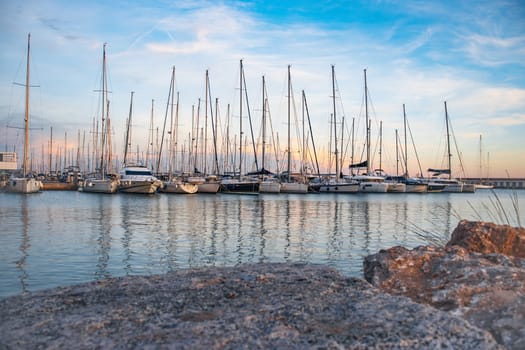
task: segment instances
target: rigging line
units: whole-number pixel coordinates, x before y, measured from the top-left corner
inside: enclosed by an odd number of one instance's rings
[[[419,157],[415,143],[415,142],[408,119],[407,120],[407,125],[412,143],[415,155],[418,165],[420,173],[420,175],[421,177],[423,173],[420,160]],[[408,163],[407,166],[407,174],[408,172]]]
[[[456,151],[460,165],[461,172],[464,178],[466,175],[466,174],[463,163],[462,156],[459,150],[459,149],[453,128],[452,129],[452,125],[450,122],[450,113],[449,116],[449,122],[452,135],[453,138]]]

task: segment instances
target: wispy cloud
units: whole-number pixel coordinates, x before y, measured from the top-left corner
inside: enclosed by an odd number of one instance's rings
[[[472,61],[478,64],[486,66],[500,66],[510,64],[516,64],[525,66],[525,62],[522,60],[525,55],[525,36],[505,37],[499,37],[476,34],[471,34],[464,37],[463,40],[465,43],[464,51]]]

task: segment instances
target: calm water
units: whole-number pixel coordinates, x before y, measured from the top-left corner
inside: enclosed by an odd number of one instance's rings
[[[350,276],[362,276],[362,260],[364,256],[395,245],[413,247],[427,243],[417,232],[430,231],[446,239],[459,221],[458,217],[476,220],[480,214],[486,221],[496,221],[492,216],[497,213],[492,204],[499,198],[508,213],[511,224],[518,225],[510,195],[518,195],[522,221],[525,216],[525,191],[511,191],[499,190],[493,193],[489,191],[479,191],[474,194],[366,194],[351,195],[321,194],[297,195],[173,195],[163,194],[147,196],[137,195],[103,195],[73,192],[45,192],[33,195],[0,194],[0,298],[26,291],[31,291],[122,275],[162,273],[182,268],[206,266],[232,266],[243,263],[272,262],[307,262],[327,264]]]

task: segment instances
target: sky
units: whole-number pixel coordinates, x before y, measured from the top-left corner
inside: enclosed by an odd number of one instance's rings
[[[292,151],[300,148],[296,136],[302,127],[301,94],[305,92],[318,158],[327,168],[333,104],[331,66],[335,70],[337,128],[346,130],[343,137],[344,171],[347,172],[353,143],[355,162],[361,159],[365,134],[364,73],[366,68],[373,165],[378,168],[381,153],[381,168],[390,173],[401,170],[396,151],[396,128],[400,143],[404,144],[403,103],[412,135],[408,142],[409,174],[419,174],[418,158],[425,176],[426,168],[446,168],[445,100],[452,129],[452,164],[454,176],[479,177],[525,177],[525,2],[515,1],[276,1],[272,0],[236,1],[100,1],[29,0],[0,2],[0,150],[22,152],[23,143],[24,88],[14,83],[24,83],[28,32],[31,36],[30,143],[35,164],[47,150],[52,127],[54,143],[72,151],[87,134],[84,149],[91,141],[93,119],[99,116],[103,44],[107,43],[107,67],[110,95],[110,113],[114,150],[122,157],[130,100],[130,91],[134,91],[133,103],[132,146],[142,152],[147,149],[153,104],[153,129],[162,131],[168,100],[172,67],[175,66],[175,88],[179,95],[178,143],[189,145],[193,108],[204,107],[206,69],[209,75],[212,106],[217,98],[221,129],[226,131],[228,104],[230,109],[232,141],[239,132],[239,63],[242,58],[255,138],[261,133],[262,97],[262,76],[265,76],[272,127],[279,140],[280,158],[287,148],[287,68],[289,64],[293,91],[292,124]],[[243,133],[249,134],[246,105],[243,109]],[[349,142],[353,123],[355,142]]]

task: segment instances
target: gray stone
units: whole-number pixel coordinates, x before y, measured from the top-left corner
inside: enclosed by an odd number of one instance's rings
[[[382,290],[391,294],[407,296],[416,302],[426,304],[464,318],[472,324],[490,332],[499,343],[510,349],[525,349],[525,259],[494,253],[483,254],[470,251],[463,247],[449,243],[445,248],[431,247],[418,247],[411,250],[401,247],[394,247],[366,257],[364,261],[364,269],[365,279]],[[462,235],[461,242],[486,242],[480,244],[470,243],[466,246],[484,247],[490,251],[504,248],[509,250],[505,237],[517,237],[513,234],[497,237],[497,225],[473,225],[463,221],[455,232],[460,232],[455,239]],[[494,238],[478,239],[481,231],[490,232]],[[464,227],[474,227],[473,237],[468,237]],[[502,226],[502,233],[510,231],[508,226]],[[511,248],[516,252],[524,247]],[[482,230],[481,227],[490,227],[490,230]]]
[[[500,348],[490,334],[453,315],[413,302],[407,298],[382,293],[363,280],[345,277],[330,268],[314,265],[262,264],[227,268],[211,268],[178,271],[164,275],[142,276],[115,278],[10,297],[0,301],[0,348],[15,349],[61,348],[90,349],[98,348],[127,349],[131,348],[150,349],[176,348],[181,349],[338,349],[342,348],[359,349],[371,348],[392,349],[406,348],[429,349],[443,348],[456,349],[491,349]]]

